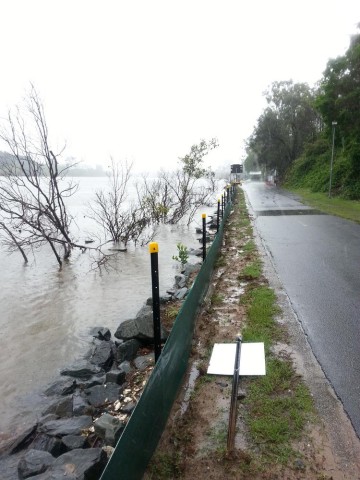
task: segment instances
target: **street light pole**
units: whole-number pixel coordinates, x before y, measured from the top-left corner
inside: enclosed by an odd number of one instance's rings
[[[334,121],[332,123],[332,152],[331,156],[330,173],[329,190],[329,194],[328,195],[330,199],[331,197],[332,177],[333,168],[334,152],[335,133],[335,128],[338,122]]]

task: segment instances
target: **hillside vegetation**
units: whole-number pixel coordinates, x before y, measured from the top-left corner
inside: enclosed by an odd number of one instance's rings
[[[307,188],[314,192],[328,192],[330,183],[330,163],[334,144],[334,157],[331,194],[350,199],[360,199],[360,33],[352,35],[349,47],[345,54],[329,61],[322,77],[314,89],[305,83],[294,83],[290,81],[274,82],[266,93],[267,107],[259,118],[252,134],[248,141],[246,165],[246,171],[259,167],[266,174],[274,174],[289,187],[300,188]]]

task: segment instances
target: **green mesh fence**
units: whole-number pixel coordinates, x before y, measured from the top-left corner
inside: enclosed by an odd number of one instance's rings
[[[232,203],[228,203],[217,235],[207,253],[206,260],[203,264],[189,293],[174,323],[172,330],[138,403],[130,418],[102,475],[100,480],[115,480],[119,479],[134,480],[141,479],[156,448],[167,421],[171,409],[187,368],[190,352],[196,316],[208,289],[215,262],[222,243],[225,222],[230,212]]]

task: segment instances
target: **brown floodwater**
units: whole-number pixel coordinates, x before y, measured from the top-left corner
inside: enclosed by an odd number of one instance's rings
[[[123,321],[134,316],[151,293],[150,259],[147,247],[129,248],[127,252],[118,252],[111,263],[115,268],[101,274],[91,270],[92,260],[88,254],[75,253],[68,264],[60,272],[51,253],[45,247],[25,266],[19,254],[7,254],[0,246],[0,383],[1,387],[0,402],[0,445],[7,435],[28,425],[40,414],[43,404],[42,392],[45,385],[58,377],[60,369],[78,359],[88,350],[91,339],[89,332],[93,326],[106,326],[114,333],[118,325]],[[194,223],[190,228],[183,226],[161,226],[155,239],[159,244],[160,294],[173,285],[174,276],[179,270],[178,264],[171,257],[177,254],[176,243],[181,242],[190,248],[199,248]],[[106,182],[107,178],[81,178],[79,191],[69,201],[69,208],[76,220],[75,228],[79,241],[83,241],[98,229],[87,216],[87,204],[96,189]],[[213,208],[205,208],[203,212],[210,213]],[[201,211],[197,224],[201,224]],[[191,261],[198,261],[196,256]]]

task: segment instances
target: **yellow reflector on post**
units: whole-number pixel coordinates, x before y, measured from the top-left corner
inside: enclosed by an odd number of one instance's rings
[[[149,245],[149,253],[158,253],[159,249],[158,247],[158,243],[156,242],[150,242]]]

